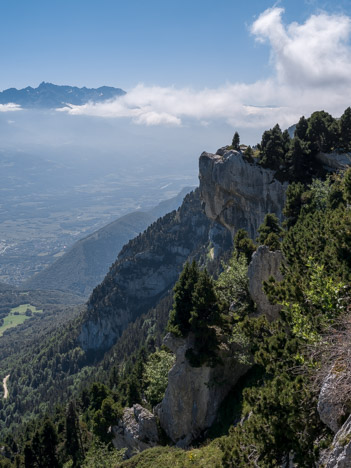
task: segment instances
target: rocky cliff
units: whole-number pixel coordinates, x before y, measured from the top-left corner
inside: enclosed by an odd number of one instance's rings
[[[200,189],[201,197],[205,204],[206,215],[212,220],[217,221],[229,229],[233,236],[237,229],[243,228],[247,230],[250,236],[255,238],[257,231],[266,213],[275,213],[281,219],[285,198],[285,194],[288,184],[280,182],[274,178],[274,171],[263,168],[257,164],[248,162],[241,153],[232,150],[228,151],[223,150],[213,154],[204,152],[200,157],[199,166]]]
[[[217,244],[231,248],[231,241],[229,233],[219,225],[214,229],[213,224],[204,214],[198,191],[198,189],[185,197],[183,204],[179,209],[168,214],[154,223],[144,232],[125,245],[103,282],[95,288],[88,302],[88,310],[86,315],[83,319],[79,339],[80,343],[85,350],[104,350],[110,348],[120,335],[122,330],[133,320],[157,304],[161,297],[172,288],[180,273],[186,260],[206,255],[209,239],[215,237]]]
[[[205,365],[199,367],[192,367],[185,356],[186,351],[194,346],[194,337],[191,333],[187,338],[178,338],[171,334],[167,334],[163,342],[176,356],[176,360],[168,376],[168,384],[163,401],[156,409],[162,427],[173,442],[182,447],[186,447],[214,422],[219,406],[225,397],[238,380],[248,369],[247,364],[240,364],[235,357],[236,353],[232,348],[237,345],[221,342],[219,354],[221,363],[212,368]]]

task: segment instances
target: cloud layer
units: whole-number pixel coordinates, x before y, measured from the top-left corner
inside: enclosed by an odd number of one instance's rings
[[[269,79],[258,81],[251,84],[239,83],[227,84],[215,89],[204,89],[199,91],[187,88],[165,87],[148,87],[141,84],[131,90],[124,96],[108,102],[66,107],[63,111],[75,115],[89,115],[114,118],[123,117],[131,118],[136,124],[180,126],[189,119],[197,119],[203,126],[214,120],[224,120],[236,127],[266,127],[278,122],[283,126],[292,125],[302,114],[307,115],[315,110],[324,109],[337,116],[350,105],[351,87],[351,49],[349,40],[351,31],[351,18],[345,15],[332,15],[323,12],[309,17],[304,24],[293,23],[286,25],[283,21],[284,9],[275,7],[263,12],[251,26],[250,31],[255,37],[256,41],[268,43],[271,49],[272,74]]]
[[[5,112],[16,111],[21,110],[21,107],[19,105],[11,103],[7,104],[0,104],[0,112]]]

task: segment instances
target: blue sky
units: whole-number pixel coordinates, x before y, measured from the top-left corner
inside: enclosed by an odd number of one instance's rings
[[[250,26],[261,13],[268,8],[277,5],[285,9],[284,22],[303,22],[312,14],[322,10],[351,15],[351,1],[335,1],[292,0],[275,3],[264,0],[239,1],[235,0],[52,0],[1,0],[0,58],[1,62],[0,89],[11,87],[37,86],[41,81],[92,87],[106,84],[129,89],[141,82],[147,85],[174,86],[190,86],[196,89],[219,86],[227,82],[241,82],[250,83],[269,76],[272,72],[269,60],[270,48],[263,44],[257,44],[250,30]]]
[[[80,86],[94,87],[109,85],[124,88],[127,92],[126,96],[107,103],[68,107],[62,111],[77,119],[89,117],[120,121],[124,120],[135,126],[182,128],[196,126],[203,129],[203,135],[218,133],[218,128],[224,128],[229,136],[234,128],[244,135],[245,142],[256,143],[264,130],[278,123],[285,128],[295,123],[299,117],[323,109],[338,117],[351,103],[351,0],[283,0],[275,3],[265,0],[114,0],[32,0],[0,0],[1,9],[0,50],[1,71],[0,88],[38,86],[41,81]],[[0,111],[7,113],[15,108],[0,105]]]

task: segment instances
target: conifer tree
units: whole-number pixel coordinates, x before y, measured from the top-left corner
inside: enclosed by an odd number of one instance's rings
[[[234,245],[237,252],[243,254],[248,262],[250,262],[252,255],[255,251],[257,247],[256,245],[250,237],[245,229],[238,229],[234,237]]]
[[[302,116],[297,124],[295,129],[294,136],[300,139],[301,140],[305,140],[306,138],[306,134],[308,127],[308,123],[307,119],[303,116]]]
[[[232,141],[232,145],[234,150],[239,151],[240,149],[240,137],[237,131],[234,134]]]
[[[73,463],[73,467],[77,467],[83,456],[83,446],[81,438],[81,434],[79,422],[79,418],[76,410],[76,406],[74,401],[70,401],[66,413],[66,423],[65,427],[66,429],[65,440],[66,438],[65,444],[66,452],[72,459]]]
[[[266,245],[273,250],[278,250],[280,243],[280,239],[283,231],[279,224],[279,221],[276,215],[272,213],[266,214],[263,222],[258,229],[259,234],[257,238],[257,242],[261,245]]]
[[[173,304],[173,308],[171,311],[167,329],[171,332],[179,336],[184,336],[189,332],[190,328],[189,321],[191,316],[191,312],[193,308],[193,295],[194,287],[198,279],[199,273],[198,265],[193,260],[192,264],[186,263],[184,268],[174,288]]]

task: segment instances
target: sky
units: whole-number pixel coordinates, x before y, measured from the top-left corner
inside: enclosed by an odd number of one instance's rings
[[[347,0],[288,0],[275,2],[263,0],[238,1],[234,0],[49,0],[0,0],[1,11],[0,48],[0,88],[38,86],[41,81],[80,86],[95,87],[106,85],[120,87],[127,91],[127,95],[109,103],[66,108],[63,112],[76,116],[91,116],[104,119],[129,119],[131,125],[177,127],[199,125],[206,129],[222,124],[242,131],[251,144],[260,132],[278,122],[284,128],[294,123],[301,116],[323,108],[338,117],[350,104],[351,88],[351,2]],[[12,109],[5,106],[0,109],[7,112]]]

